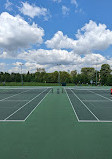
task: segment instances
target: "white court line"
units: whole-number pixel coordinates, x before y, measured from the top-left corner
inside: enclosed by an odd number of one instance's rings
[[[21,107],[11,114],[6,118],[3,120],[6,120],[16,113],[17,112],[28,104],[32,101],[39,96],[41,96],[39,95],[43,93],[43,92],[47,90],[46,88],[44,91],[43,91],[39,94],[37,95],[25,104]]]
[[[84,100],[81,101],[85,102],[110,102],[107,100],[89,100],[84,99]]]
[[[15,101],[19,102],[30,101],[28,100],[5,100],[6,103],[8,101],[9,102],[13,101],[11,102],[17,102]],[[2,102],[2,101],[1,100],[1,102]],[[3,100],[3,102],[4,102],[4,101]]]
[[[112,101],[112,100],[106,97],[99,94],[89,90],[88,91],[97,95],[104,98],[109,100]]]
[[[67,96],[71,105],[76,117],[79,123],[79,119],[77,114],[75,110],[71,101],[65,88],[64,88]]]
[[[2,99],[0,101],[3,101],[12,97],[16,96],[25,92],[28,92],[29,90],[25,91],[24,91],[13,95]]]
[[[34,111],[40,104],[46,97],[49,93],[51,90],[51,88],[48,93],[43,97],[45,98],[42,98],[42,99],[37,105],[30,113],[31,114],[27,114],[29,115],[24,119],[25,122],[28,118]]]
[[[70,89],[71,91],[79,100],[86,108],[99,122],[98,116],[97,118],[96,116],[86,105],[74,92]]]
[[[24,120],[0,120],[0,122],[24,122]]]

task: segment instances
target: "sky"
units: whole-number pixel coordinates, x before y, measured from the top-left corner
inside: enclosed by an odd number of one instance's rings
[[[111,19],[112,11],[112,0],[47,0],[7,0],[2,0],[0,3],[0,71],[7,72],[21,72],[20,64],[24,64],[23,65],[22,69],[24,73],[31,72],[36,72],[36,68],[45,68],[46,72],[63,71],[68,71],[76,70],[79,72],[82,67],[93,67],[96,69],[100,70],[102,64],[106,63],[112,67],[112,17]]]

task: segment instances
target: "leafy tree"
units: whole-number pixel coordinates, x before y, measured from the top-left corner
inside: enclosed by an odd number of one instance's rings
[[[70,74],[72,83],[77,83],[77,71],[75,69],[73,72],[72,70]]]
[[[112,86],[112,75],[109,75],[107,79],[107,80],[106,84],[110,86]]]
[[[88,81],[93,80],[95,76],[95,69],[90,67],[85,67],[81,69],[81,73],[86,76],[87,76]]]
[[[75,71],[71,71],[70,75],[72,76],[72,77],[77,75],[77,70],[73,70]]]
[[[58,71],[56,71],[52,73],[53,75],[53,82],[56,83],[58,82]]]
[[[60,73],[60,81],[61,83],[66,82],[67,83],[71,82],[70,75],[68,72],[63,71],[61,72]]]
[[[101,82],[103,85],[107,83],[107,80],[110,75],[111,71],[110,65],[108,64],[103,64],[101,67],[100,73],[101,77]]]
[[[64,71],[60,71],[60,82],[63,83],[61,82],[72,83],[70,82],[77,84],[82,84],[90,83],[90,80],[96,81],[96,72],[94,68],[90,67],[85,67],[81,69],[81,73],[79,74],[78,75],[76,70],[71,71],[70,75],[68,72]],[[25,74],[23,74],[23,81],[26,82],[38,82],[45,83],[43,82],[52,83],[58,83],[58,75],[59,75],[58,71],[57,71],[50,73],[42,72],[30,73],[29,71]],[[101,67],[100,73],[98,70],[97,72],[97,76],[98,82],[101,78],[101,84],[112,85],[112,78],[110,65],[106,64],[103,64]],[[17,73],[13,73],[13,72],[10,74],[6,72],[0,72],[0,82],[21,82],[21,74]]]

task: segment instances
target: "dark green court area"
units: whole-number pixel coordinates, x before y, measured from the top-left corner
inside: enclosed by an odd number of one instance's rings
[[[112,100],[110,92],[110,87],[25,87],[21,89],[16,87],[1,87],[0,90],[0,156],[1,159],[14,159],[12,158],[21,159],[36,159],[34,158],[43,159],[97,159],[111,159],[112,157],[112,104]]]
[[[79,89],[71,88],[67,88],[66,91],[67,94],[76,116],[78,121],[91,122],[95,121],[96,122],[112,122],[112,97],[111,92],[109,88],[107,89],[94,89],[96,88],[90,89],[92,88],[86,89],[82,89],[84,88]]]

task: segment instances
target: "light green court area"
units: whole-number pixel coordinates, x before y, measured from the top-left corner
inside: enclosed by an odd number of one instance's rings
[[[96,122],[78,122],[72,107],[70,103],[66,94],[60,91],[60,94],[57,94],[57,88],[59,87],[54,87],[54,93],[49,93],[46,97],[29,117],[25,122],[0,122],[0,159],[112,159],[112,123]]]

